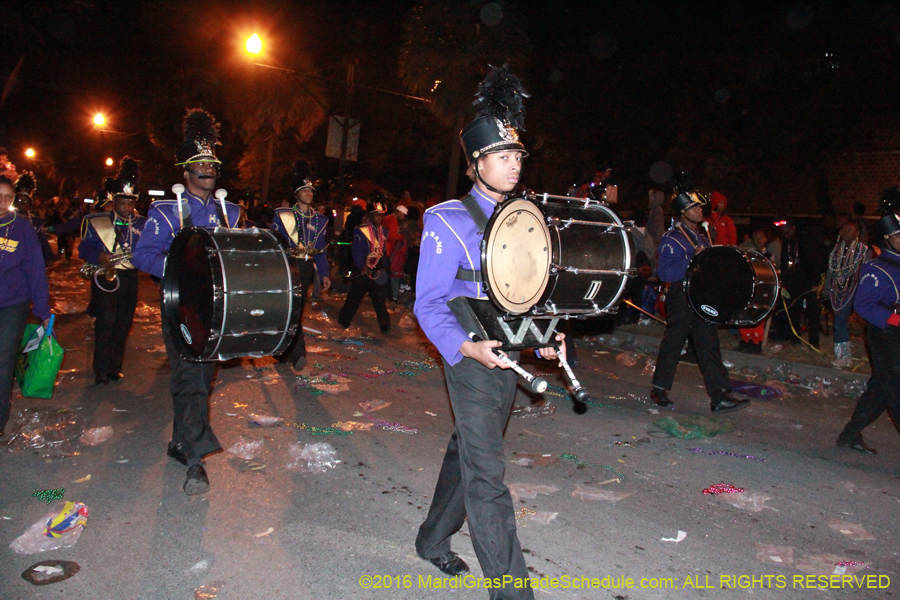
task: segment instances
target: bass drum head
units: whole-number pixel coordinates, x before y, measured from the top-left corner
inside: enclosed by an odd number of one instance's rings
[[[181,230],[172,241],[166,261],[163,288],[164,299],[163,306],[164,316],[173,344],[182,356],[189,360],[200,360],[210,338],[215,316],[214,293],[214,283],[216,279],[208,250],[214,243],[209,231],[197,227]]]
[[[700,317],[709,322],[720,325],[731,324],[739,314],[745,310],[752,297],[755,281],[755,271],[753,266],[745,255],[737,247],[715,246],[702,251],[693,258],[689,266],[685,283],[687,295],[692,308]]]
[[[551,238],[543,214],[533,202],[519,199],[508,202],[495,212],[487,225],[482,249],[481,264],[483,279],[489,296],[496,306],[512,314],[522,314],[530,310],[542,296],[548,284],[551,259]]]

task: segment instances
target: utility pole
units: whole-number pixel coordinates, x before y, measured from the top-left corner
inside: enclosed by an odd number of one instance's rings
[[[341,152],[339,162],[338,201],[340,206],[343,206],[344,201],[345,183],[345,171],[346,157],[349,129],[351,124],[350,115],[351,105],[354,83],[354,77],[355,61],[348,64],[347,78],[346,82],[347,88],[346,98],[342,126]]]

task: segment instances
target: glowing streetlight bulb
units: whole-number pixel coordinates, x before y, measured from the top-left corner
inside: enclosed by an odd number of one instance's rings
[[[106,165],[109,166],[113,166],[114,162],[112,158],[107,158],[105,162]]]
[[[247,39],[246,44],[246,49],[249,53],[254,54],[259,54],[262,48],[262,44],[261,40],[258,35],[259,34],[254,33]]]
[[[94,124],[98,126],[102,126],[104,124],[105,120],[104,115],[103,117],[102,113],[98,113],[94,116],[93,120]]]
[[[31,158],[35,157],[35,153],[34,149],[30,148],[28,148],[25,152],[26,157]]]

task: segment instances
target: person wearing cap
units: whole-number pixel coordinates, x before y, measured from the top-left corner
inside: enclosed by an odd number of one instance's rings
[[[29,220],[36,231],[44,259],[45,265],[49,265],[53,260],[53,251],[49,244],[46,233],[47,229],[45,219],[41,218],[33,213],[34,203],[34,193],[36,189],[36,181],[32,172],[24,171],[15,181],[15,199],[13,205],[15,211]]]
[[[96,385],[105,384],[120,379],[127,338],[132,326],[138,295],[138,272],[128,258],[140,238],[146,218],[136,214],[135,207],[138,197],[139,163],[127,155],[121,160],[119,172],[115,178],[107,178],[104,184],[107,200],[112,203],[112,211],[88,215],[83,219],[81,236],[82,240],[78,247],[79,256],[85,261],[109,273],[114,273],[114,278],[96,274],[91,281],[91,300],[89,312],[94,318],[95,345],[93,363]]]
[[[728,200],[725,195],[717,191],[713,191],[710,195],[710,202],[712,210],[709,219],[709,225],[716,232],[713,234],[715,237],[714,242],[718,245],[737,246],[737,234],[736,227],[732,218],[724,214],[727,206]]]
[[[366,208],[367,218],[354,229],[351,251],[353,261],[359,271],[351,279],[351,288],[338,315],[338,324],[344,328],[348,328],[364,297],[368,293],[373,305],[381,332],[387,334],[390,330],[390,318],[386,307],[387,287],[389,275],[386,255],[387,231],[383,224],[383,220],[386,213],[385,205],[380,201],[369,201]]]
[[[288,241],[296,264],[299,270],[301,291],[300,300],[301,319],[308,291],[314,280],[315,271],[318,270],[323,289],[328,290],[331,284],[329,263],[326,255],[328,218],[314,210],[312,204],[316,191],[312,179],[312,170],[307,160],[299,160],[294,164],[291,188],[295,201],[291,208],[276,208],[272,229],[278,234]],[[306,348],[302,326],[298,323],[296,335],[288,348],[279,358],[280,361],[289,362],[294,370],[301,370],[306,364]]]
[[[702,232],[704,197],[692,189],[676,189],[676,194],[671,206],[680,218],[662,237],[659,248],[658,273],[660,280],[669,284],[665,303],[667,322],[664,336],[659,348],[650,397],[660,408],[674,405],[667,393],[672,387],[682,350],[689,337],[692,341],[707,393],[711,399],[710,410],[716,414],[744,409],[749,406],[750,400],[733,397],[728,373],[722,361],[717,326],[706,321],[690,309],[684,283],[688,267],[695,254],[711,246],[707,233]]]
[[[143,232],[134,248],[132,262],[140,270],[162,280],[167,253],[176,233],[185,227],[236,227],[240,214],[239,206],[225,201],[225,210],[213,197],[221,161],[217,159],[214,149],[218,141],[218,125],[212,115],[201,109],[188,110],[183,126],[184,142],[176,153],[176,165],[182,173],[185,190],[182,197],[180,217],[178,200],[158,200],[152,203]],[[188,496],[208,491],[209,481],[202,460],[204,456],[222,450],[221,446],[210,425],[208,402],[216,367],[214,362],[191,362],[184,359],[176,349],[170,336],[170,326],[162,310],[162,333],[171,369],[171,388],[174,413],[173,434],[168,446],[168,456],[189,467],[183,489]]]
[[[39,242],[36,233],[29,220],[10,209],[15,197],[13,180],[0,174],[0,283],[0,364],[0,437],[9,419],[15,363],[29,312],[44,322],[45,328],[50,318],[49,291],[46,271]]]
[[[857,402],[854,412],[837,439],[837,446],[851,449],[866,454],[877,454],[876,450],[865,443],[861,432],[887,410],[895,424],[900,422],[900,221],[895,214],[889,213],[877,221],[870,234],[870,242],[881,247],[882,253],[875,259],[863,263],[854,303],[854,309],[867,323],[867,341],[871,351],[872,373],[864,392]]]
[[[516,392],[517,376],[493,351],[502,344],[495,340],[473,340],[454,316],[446,302],[458,296],[487,299],[480,272],[480,247],[488,214],[518,186],[525,150],[517,135],[523,120],[522,98],[527,96],[518,79],[504,68],[493,68],[480,88],[478,117],[464,128],[459,136],[468,164],[467,173],[475,185],[462,200],[449,200],[426,210],[419,259],[417,293],[414,312],[424,333],[440,352],[455,422],[427,517],[418,530],[416,552],[450,577],[469,573],[468,564],[451,549],[451,538],[467,520],[473,546],[485,577],[501,581],[506,577],[505,587],[490,589],[490,598],[534,599],[533,591],[523,580],[530,576],[517,534],[515,516],[510,492],[504,482],[505,465],[503,435]],[[544,358],[556,358],[554,348],[544,348],[539,351]],[[509,359],[518,360],[519,352],[509,352]],[[557,334],[556,341],[561,343],[565,336]]]

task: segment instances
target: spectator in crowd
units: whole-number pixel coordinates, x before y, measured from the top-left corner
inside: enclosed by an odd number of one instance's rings
[[[710,203],[712,208],[709,221],[714,237],[714,242],[716,245],[737,246],[737,234],[734,222],[730,217],[724,214],[728,202],[727,197],[719,192],[715,191],[710,194]]]

